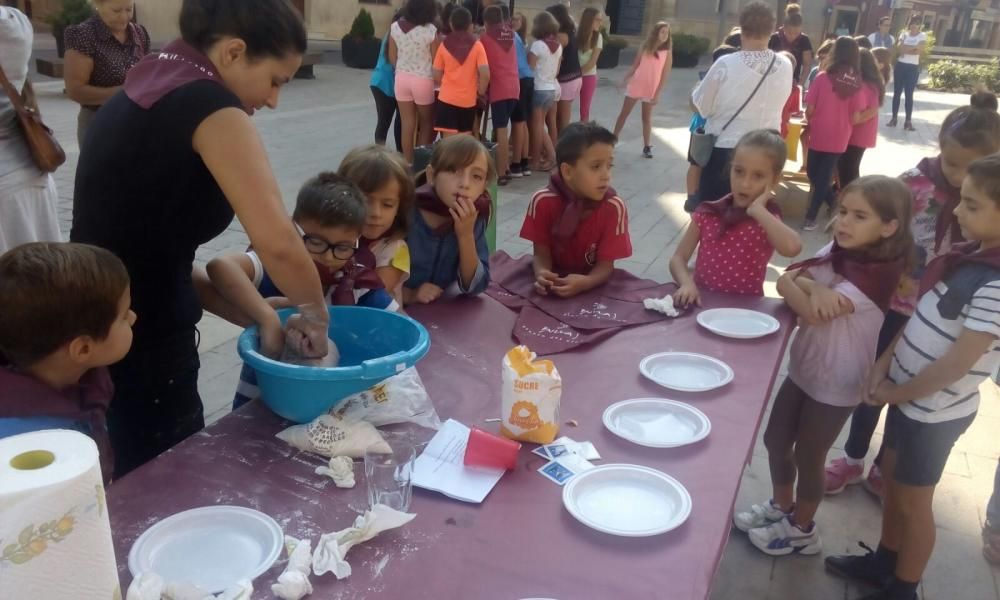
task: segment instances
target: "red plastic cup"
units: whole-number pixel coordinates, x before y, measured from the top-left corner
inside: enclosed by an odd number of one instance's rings
[[[472,426],[467,444],[464,460],[464,465],[508,469],[516,468],[518,453],[522,444]]]

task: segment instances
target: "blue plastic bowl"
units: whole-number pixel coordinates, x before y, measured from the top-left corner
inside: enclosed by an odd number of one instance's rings
[[[362,391],[416,364],[428,351],[430,344],[429,334],[422,325],[409,317],[388,311],[355,306],[330,306],[329,336],[336,344],[341,355],[339,367],[326,368],[292,365],[267,358],[259,353],[259,340],[256,326],[248,328],[238,338],[238,354],[256,372],[262,400],[273,411],[286,419],[300,423],[308,422],[329,410],[349,395]],[[279,313],[283,324],[296,310],[283,308]]]

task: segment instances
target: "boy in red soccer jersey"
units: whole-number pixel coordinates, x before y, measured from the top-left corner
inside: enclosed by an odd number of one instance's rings
[[[521,237],[533,242],[535,288],[538,294],[571,297],[604,284],[614,271],[614,261],[632,256],[632,249],[629,235],[627,208],[610,185],[616,137],[608,130],[592,122],[571,124],[561,132],[555,148],[557,169],[551,176],[548,186],[534,194],[521,230]]]

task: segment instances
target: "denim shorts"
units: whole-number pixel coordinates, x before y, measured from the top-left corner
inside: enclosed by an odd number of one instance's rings
[[[535,89],[533,93],[532,102],[533,109],[537,109],[546,112],[556,101],[556,90],[539,90]]]

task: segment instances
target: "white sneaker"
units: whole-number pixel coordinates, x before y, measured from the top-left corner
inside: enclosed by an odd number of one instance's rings
[[[752,505],[749,511],[736,513],[733,519],[735,527],[741,531],[746,532],[753,529],[765,526],[785,518],[787,514],[773,503],[772,499],[763,504],[756,504]]]
[[[818,526],[814,523],[810,532],[804,532],[792,523],[790,516],[766,526],[753,529],[748,532],[751,543],[764,553],[773,556],[787,555],[795,552],[806,555],[818,554],[822,549],[822,543],[818,531]]]

